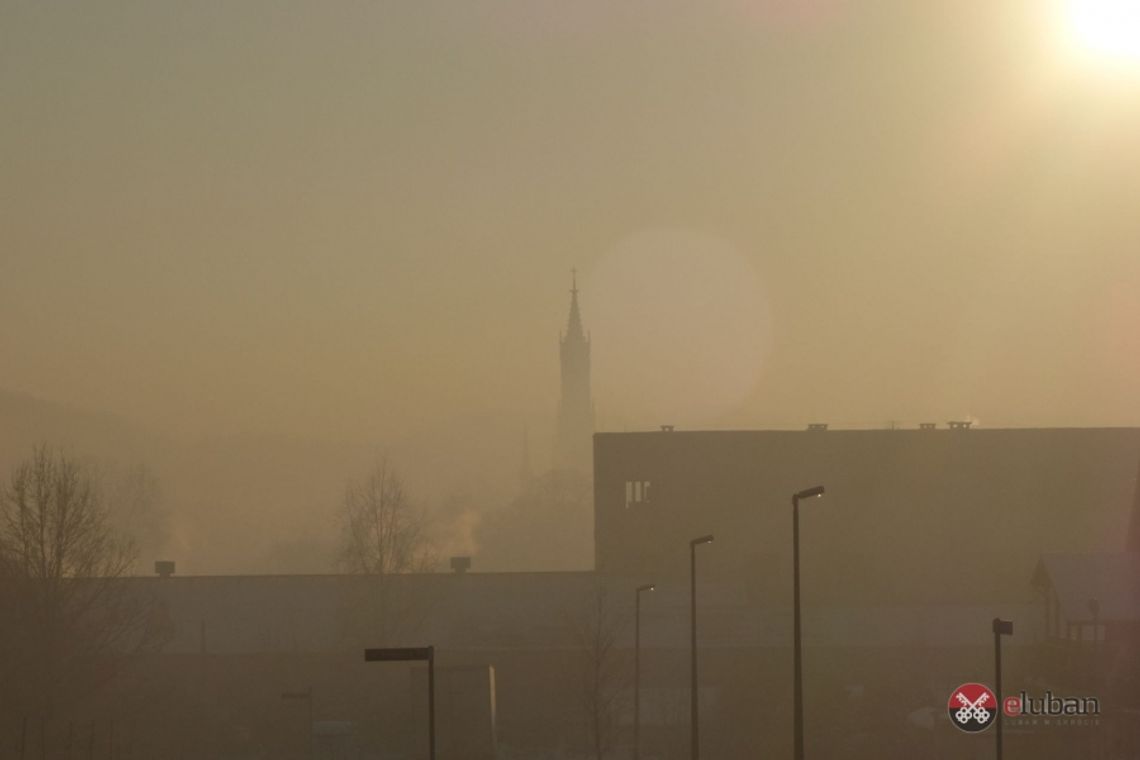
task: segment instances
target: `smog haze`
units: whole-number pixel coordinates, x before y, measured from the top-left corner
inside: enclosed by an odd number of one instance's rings
[[[924,2],[584,2],[269,3],[0,3],[0,384],[15,419],[40,403],[123,432],[121,451],[61,420],[57,439],[123,462],[152,461],[175,512],[241,516],[255,551],[303,537],[356,475],[381,456],[400,463],[412,489],[440,505],[456,551],[476,551],[471,525],[512,498],[520,466],[550,467],[559,394],[558,340],[566,329],[573,267],[593,352],[592,389],[597,430],[802,427],[811,421],[862,429],[966,418],[983,427],[1140,426],[1140,220],[1140,79],[1121,68],[1093,66],[1068,50],[1051,4]],[[246,545],[195,547],[192,530],[172,551],[201,556],[200,570],[244,568]],[[45,435],[10,424],[3,452],[10,463]],[[236,472],[254,473],[274,486],[238,485]]]

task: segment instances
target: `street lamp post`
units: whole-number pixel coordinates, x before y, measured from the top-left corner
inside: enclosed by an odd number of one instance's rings
[[[652,583],[637,587],[635,594],[635,647],[634,678],[634,737],[633,756],[634,760],[639,760],[640,754],[640,601],[641,593],[645,591],[654,591],[655,587]]]
[[[1013,621],[1006,621],[999,618],[994,618],[992,624],[994,639],[995,664],[996,730],[996,760],[1003,760],[1003,714],[1004,710],[1002,684],[1002,658],[1001,635],[1013,635]]]
[[[691,578],[691,746],[691,760],[699,760],[700,753],[699,736],[698,679],[697,640],[696,596],[696,546],[713,542],[712,534],[690,540]]]
[[[802,665],[802,639],[800,593],[799,548],[799,500],[822,496],[826,490],[822,485],[795,493],[792,498],[793,502],[793,550],[794,646],[794,760],[804,760]]]

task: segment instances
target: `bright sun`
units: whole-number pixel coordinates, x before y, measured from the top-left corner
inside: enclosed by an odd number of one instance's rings
[[[1065,0],[1064,7],[1066,27],[1075,45],[1085,54],[1120,62],[1140,63],[1140,0]]]

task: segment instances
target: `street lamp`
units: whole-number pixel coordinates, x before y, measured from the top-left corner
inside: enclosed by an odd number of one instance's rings
[[[282,700],[303,700],[307,702],[308,714],[308,725],[306,734],[309,746],[307,755],[310,759],[314,757],[313,727],[313,708],[312,687],[310,686],[305,691],[291,692],[282,692],[281,695]]]
[[[804,760],[803,722],[802,659],[799,556],[799,500],[823,496],[825,490],[822,485],[796,492],[792,497],[793,505],[793,584],[794,608],[794,760]]]
[[[635,648],[634,699],[634,743],[633,756],[634,760],[639,760],[640,709],[640,601],[641,593],[645,591],[654,591],[656,587],[652,584],[646,584],[636,588],[635,597]]]
[[[691,578],[691,760],[699,760],[700,753],[699,746],[698,678],[697,643],[696,594],[696,546],[713,542],[713,534],[700,537],[690,540]]]
[[[1004,710],[1002,688],[1002,656],[1001,639],[1002,635],[1013,635],[1013,621],[1006,621],[995,617],[992,622],[992,629],[994,637],[995,665],[996,727],[996,760],[1003,760],[1003,714]]]

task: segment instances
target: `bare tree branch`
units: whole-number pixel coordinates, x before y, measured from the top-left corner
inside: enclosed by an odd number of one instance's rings
[[[0,624],[5,682],[16,687],[5,690],[5,696],[45,714],[99,680],[95,676],[107,659],[160,648],[169,635],[152,601],[126,588],[122,581],[135,559],[132,541],[112,531],[105,506],[90,474],[66,455],[43,444],[12,471],[9,482],[0,493],[0,602],[6,611],[6,624]]]
[[[351,638],[367,637],[369,641],[390,644],[400,635],[414,630],[421,620],[425,600],[400,584],[393,583],[390,579],[401,574],[432,572],[437,561],[428,539],[422,513],[410,500],[399,474],[385,461],[380,461],[363,481],[348,483],[341,504],[342,533],[340,563],[347,572],[370,577],[371,582],[365,583],[345,600],[345,632]]]

